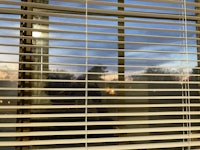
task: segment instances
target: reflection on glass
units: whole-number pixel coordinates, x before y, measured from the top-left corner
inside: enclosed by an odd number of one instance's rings
[[[31,130],[36,131],[80,131],[88,130],[87,138],[121,138],[128,137],[133,139],[120,142],[114,144],[148,144],[161,142],[165,143],[170,142],[182,142],[184,138],[177,139],[173,138],[159,139],[158,135],[175,135],[182,136],[187,134],[185,130],[165,131],[165,128],[184,128],[191,124],[181,121],[188,118],[185,112],[188,111],[188,96],[199,96],[198,83],[198,79],[194,69],[197,65],[196,54],[194,54],[196,47],[190,46],[186,53],[185,44],[185,36],[182,32],[183,26],[181,25],[182,21],[169,20],[179,25],[168,25],[166,20],[156,20],[159,22],[166,22],[166,24],[151,24],[154,19],[134,18],[126,18],[133,20],[129,22],[125,22],[124,49],[125,58],[124,72],[125,80],[121,82],[118,78],[119,74],[118,69],[118,42],[112,42],[118,40],[118,30],[106,28],[106,26],[117,26],[117,21],[88,20],[89,25],[102,25],[102,27],[90,26],[86,27],[82,26],[50,25],[49,28],[66,31],[62,33],[49,33],[50,38],[65,38],[58,40],[50,40],[48,44],[55,47],[49,49],[49,68],[43,72],[46,76],[48,80],[44,81],[46,90],[37,96],[48,96],[47,100],[39,100],[37,104],[44,104],[44,101],[49,105],[57,106],[57,109],[34,110],[31,113],[46,114],[64,114],[65,117],[36,118],[31,120],[31,122],[55,122],[70,123],[62,126],[42,127],[36,127]],[[66,133],[65,135],[42,136],[34,139],[84,139],[86,133],[70,135]],[[56,146],[50,144],[46,146],[33,146],[33,148],[70,147],[79,147],[84,146],[84,143],[61,144]],[[51,21],[62,21],[66,23],[72,22],[81,24],[85,24],[85,18],[79,19],[67,18],[69,19],[49,17]],[[94,130],[115,130],[117,133],[106,133],[102,134],[90,133]],[[113,145],[113,143],[109,142],[88,143],[89,146]],[[200,104],[197,98],[191,98],[189,103]],[[190,119],[198,119],[198,115],[192,115]],[[197,107],[190,107],[191,110],[200,111]],[[69,32],[69,28],[72,31],[78,31],[77,34]],[[193,40],[187,42],[190,45],[194,44]],[[188,38],[195,37],[191,33]],[[172,148],[170,149],[177,150],[182,148]],[[59,108],[59,106],[66,106],[66,108]],[[78,115],[75,117],[68,117],[71,115]],[[85,31],[86,29],[88,33],[86,38]],[[145,138],[139,141],[137,138]],[[83,40],[87,38],[88,43]],[[162,129],[158,132],[156,128]],[[148,138],[154,136],[153,140]],[[191,26],[190,30],[195,30]],[[77,36],[82,41],[78,41]],[[103,32],[107,33],[106,37]],[[84,122],[88,123],[87,127]],[[165,31],[164,29],[172,31]],[[188,61],[185,60],[189,57]]]
[[[32,136],[28,137],[30,141],[39,140],[49,140],[76,139],[75,142],[59,144],[50,143],[44,146],[37,145],[28,147],[29,149],[58,148],[84,147],[86,142],[83,140],[87,138],[88,146],[98,146],[139,144],[143,145],[146,144],[176,142],[188,141],[184,136],[188,134],[187,127],[196,127],[200,124],[195,122],[199,117],[199,108],[195,104],[199,105],[199,69],[196,51],[197,51],[196,43],[194,32],[194,22],[189,22],[192,26],[188,27],[189,33],[187,39],[182,31],[184,25],[182,20],[157,19],[128,17],[123,28],[124,32],[124,41],[119,41],[118,26],[118,17],[96,15],[97,19],[90,15],[86,25],[86,17],[82,14],[75,14],[71,13],[75,18],[67,16],[59,17],[51,16],[47,17],[41,16],[34,16],[33,20],[55,22],[49,25],[43,24],[33,24],[34,31],[32,33],[33,38],[32,42],[33,46],[31,60],[33,63],[28,71],[32,71],[31,77],[26,88],[30,91],[30,98],[35,97],[29,101],[31,106],[39,106],[31,109],[27,109],[27,114],[39,114],[39,117],[24,119],[0,119],[1,123],[14,123],[19,122],[23,124],[28,120],[29,123],[41,123],[41,126],[27,127],[28,131],[47,131],[50,135]],[[18,64],[19,58],[13,53],[19,53],[19,47],[2,46],[0,53],[1,58],[0,85],[0,106],[17,106],[16,100],[10,98],[18,95],[18,79],[23,80],[23,77],[18,77],[18,73],[25,70],[18,70]],[[62,2],[50,1],[51,4],[60,5],[66,5],[83,8],[85,5],[73,2]],[[17,114],[20,110],[12,110],[6,109],[6,111],[1,110],[0,114]],[[16,128],[6,128],[0,128],[1,132],[17,132]],[[19,38],[9,42],[1,38],[1,43],[8,44],[19,43]],[[124,73],[120,73],[118,64],[120,60],[125,60],[125,64],[120,68],[124,69]],[[9,140],[20,140],[15,138],[1,138],[0,141]],[[200,133],[196,129],[189,134],[196,135]],[[196,114],[188,115],[187,111],[193,111],[197,112]],[[124,139],[118,142],[112,141],[112,138]],[[101,6],[90,5],[89,8],[100,8]],[[41,12],[45,12],[45,9],[35,9],[35,11]],[[199,140],[198,135],[190,140],[195,141]],[[123,57],[119,56],[119,49],[124,53]],[[89,142],[93,138],[97,138],[98,142]],[[19,33],[9,31],[9,34],[18,35]],[[138,4],[153,4],[137,1]],[[108,7],[104,9],[117,9],[117,7]],[[177,135],[178,139],[166,135]],[[182,8],[182,5],[173,5],[173,7],[178,7]],[[180,150],[183,148],[170,148],[173,150]],[[125,76],[124,80],[119,79],[119,76]],[[120,44],[125,48],[119,48]],[[159,138],[158,134],[165,138]],[[3,35],[7,32],[1,31]],[[133,3],[127,0],[126,3]],[[13,54],[7,54],[8,51]],[[26,138],[26,135],[20,139]],[[105,20],[99,18],[104,17]],[[49,28],[49,32],[45,31]],[[187,121],[190,118],[191,122]],[[109,138],[104,141],[104,138]]]
[[[18,31],[14,29],[9,29],[9,27],[20,27],[18,22],[7,21],[3,19],[0,22],[1,27],[8,27],[7,29],[0,28],[0,35],[6,35],[6,37],[0,37],[0,107],[1,107],[0,111],[0,115],[9,115],[16,114],[17,111],[12,109],[6,109],[7,106],[16,106],[17,103],[15,98],[14,100],[12,97],[16,97],[18,94],[17,89],[18,85],[17,81],[18,77],[18,62],[19,58],[17,53],[19,52],[19,48],[16,46],[11,46],[19,43],[19,39],[17,38],[11,38],[9,37],[15,36],[19,36],[19,31]],[[9,127],[5,126],[0,127],[0,132],[3,132],[2,136],[0,137],[0,141],[14,141],[17,139],[14,137],[6,137],[4,132],[16,132],[16,128],[14,127]],[[8,123],[9,124],[16,123],[16,119],[14,118],[0,118],[0,125]],[[1,18],[11,18],[9,19],[18,18],[20,16],[16,15],[0,14]],[[15,148],[11,146],[9,147],[1,147],[0,149],[3,150],[14,150]],[[4,7],[12,7],[7,5]],[[16,6],[14,7],[12,8],[16,8]]]

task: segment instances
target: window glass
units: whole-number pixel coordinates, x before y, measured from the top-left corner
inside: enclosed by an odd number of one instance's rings
[[[17,100],[12,97],[17,97],[18,93],[17,90],[18,84],[17,79],[18,81],[18,77],[19,47],[19,29],[18,31],[19,26],[19,22],[12,21],[12,19],[18,19],[19,15],[0,14],[0,19],[0,69],[0,107],[3,107],[0,109],[0,113],[1,115],[10,114],[16,114],[16,110],[9,109],[5,109],[5,107],[10,106],[16,105],[17,104]],[[15,132],[17,128],[13,127],[8,127],[3,124],[10,123],[16,123],[16,119],[14,118],[5,118],[5,117],[0,119],[0,125],[1,123],[0,131],[3,132]],[[0,138],[0,141],[16,141],[15,137],[4,137],[4,136]],[[1,147],[2,150],[14,150],[14,147]],[[7,7],[9,6],[4,6]]]
[[[40,141],[36,144],[24,146],[29,149],[43,149],[74,148],[100,146],[121,146],[134,144],[143,149],[154,144],[160,148],[161,144],[166,145],[191,141],[198,141],[199,111],[199,33],[195,20],[186,15],[195,15],[194,5],[181,1],[171,2],[144,0],[124,0],[125,5],[124,12],[118,16],[112,12],[119,9],[117,5],[118,0],[108,0],[88,1],[88,5],[80,1],[37,0],[33,2],[43,3],[42,8],[36,7],[32,8],[33,18],[20,20],[20,15],[14,14],[0,14],[0,102],[1,112],[0,131],[5,132],[15,132],[17,136],[23,132],[29,132],[30,136],[14,137],[1,137],[0,141],[20,141],[27,140],[31,142]],[[16,9],[21,7],[15,5],[1,5],[0,7]],[[184,146],[179,146],[174,148],[167,148],[173,150],[183,150]],[[52,141],[56,140],[57,144],[51,142],[41,145],[46,140]],[[15,147],[3,147],[2,150],[11,150]],[[13,127],[7,127],[8,123],[13,123]],[[19,118],[27,114],[28,118]],[[14,109],[8,106],[15,106],[19,107]],[[93,10],[103,10],[98,13]],[[5,113],[11,118],[5,118]],[[47,7],[49,4],[55,8]],[[24,35],[27,31],[29,35]],[[12,118],[11,114],[16,115]],[[186,2],[193,2],[192,0]]]

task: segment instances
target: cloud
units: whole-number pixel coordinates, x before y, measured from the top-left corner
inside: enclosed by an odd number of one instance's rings
[[[50,33],[48,37],[57,38],[61,38],[65,39],[69,38],[76,39],[82,39],[84,42],[69,41],[65,40],[61,41],[55,40],[50,40],[48,45],[54,46],[79,47],[83,49],[79,50],[76,50],[68,48],[64,49],[49,48],[49,55],[69,55],[65,57],[54,57],[50,56],[49,63],[77,64],[85,64],[87,59],[87,63],[90,65],[100,64],[98,65],[115,65],[115,67],[108,67],[108,71],[116,71],[118,62],[118,50],[117,52],[118,45],[117,43],[97,42],[91,42],[85,43],[86,34],[82,34],[68,33],[64,32],[62,33]],[[134,68],[136,66],[158,66],[170,63],[176,65],[175,61],[168,60],[173,58],[178,54],[162,53],[156,53],[150,52],[155,50],[160,51],[179,52],[185,50],[181,47],[177,46],[152,45],[147,43],[175,44],[179,44],[184,43],[185,39],[181,40],[172,38],[158,38],[139,36],[125,36],[125,41],[136,42],[145,42],[141,44],[132,43],[134,44],[125,44],[125,49],[134,50],[131,52],[125,52],[125,57],[131,58],[134,60],[125,60],[125,65],[132,66],[134,67],[132,68],[126,68],[126,70],[137,71],[142,68]],[[182,30],[183,26],[153,24],[151,19],[137,19],[140,20],[145,20],[150,22],[148,23],[125,23],[125,26],[136,27],[132,30],[126,29],[126,34],[137,34],[142,35],[179,37],[183,36],[182,33],[164,31],[142,30],[142,28],[172,29],[177,30]],[[72,26],[66,25],[50,25],[48,28],[58,30],[73,30],[85,32],[86,30],[86,26],[80,26],[76,25]],[[88,40],[98,40],[113,41],[117,41],[118,39],[117,35],[113,36],[92,34],[88,34]],[[60,17],[48,17],[51,21],[79,23],[86,23],[85,19],[62,18]],[[88,26],[88,32],[98,32],[113,33],[117,34],[117,28],[110,28],[98,27],[94,27]],[[69,66],[65,65],[61,66],[57,65],[58,66],[52,66],[49,68],[63,68],[69,71],[85,71],[85,66]],[[88,24],[99,24],[104,25],[117,26],[117,21],[102,21],[97,19],[95,20],[88,20]],[[85,5],[76,3],[68,2],[58,2],[50,1],[52,5],[56,4],[57,5],[79,7],[85,7]],[[1,38],[0,43],[7,43],[18,44],[20,39],[11,39]],[[0,52],[10,52],[16,51],[17,53],[18,48],[10,47],[1,47]],[[1,54],[0,59],[3,60],[17,60],[17,56],[5,55]],[[19,35],[19,32],[15,32],[7,30],[0,30],[0,34],[5,35]],[[155,4],[159,6],[167,6],[166,4],[158,3],[151,3],[138,1],[134,1],[134,4],[144,4],[151,5]],[[116,7],[105,6],[95,5],[89,5],[90,8],[116,9]],[[91,49],[87,51],[89,58],[81,58],[77,56],[86,56],[86,50],[86,46]],[[104,49],[116,49],[116,51],[95,50],[95,48]],[[145,58],[152,59],[156,58],[159,59],[167,59],[165,60],[145,60]],[[7,22],[0,22],[2,26],[10,25]],[[189,37],[195,37],[195,34],[191,33],[187,33]],[[195,27],[189,27],[188,30],[195,30]],[[12,24],[12,26],[19,26],[19,24],[15,23],[17,24]],[[196,41],[191,39],[190,43],[194,43]],[[149,52],[141,52],[144,50],[149,50]],[[136,60],[139,58],[144,58],[143,60]],[[95,57],[103,57],[101,58],[93,58]],[[114,57],[113,59],[106,57]],[[114,0],[112,0],[112,2],[117,2]],[[11,18],[12,17],[16,17],[14,14]],[[4,15],[3,17],[8,17]],[[191,49],[194,51],[196,49]]]

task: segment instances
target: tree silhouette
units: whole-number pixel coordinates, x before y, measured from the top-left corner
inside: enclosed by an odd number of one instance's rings
[[[101,75],[102,77],[102,73],[106,72],[107,67],[101,66],[92,66],[88,71],[88,80],[93,80],[95,81],[94,82],[89,82],[87,83],[85,82],[86,76],[87,75],[83,74],[77,77],[75,75],[68,73],[64,73],[64,71],[58,71],[54,73],[49,73],[48,75],[48,79],[53,80],[55,81],[51,82],[48,82],[46,88],[54,88],[55,90],[50,90],[46,92],[47,95],[54,96],[74,96],[78,97],[81,96],[85,96],[86,94],[85,87],[86,89],[86,84],[87,84],[88,91],[87,89],[88,94],[86,95],[90,96],[101,96],[101,92],[97,90],[91,90],[89,89],[99,88],[99,85],[95,82],[96,80],[102,80]],[[61,104],[61,103],[65,104],[69,103],[72,104],[74,103],[79,104],[80,100],[52,100],[50,101],[54,104]],[[61,91],[55,89],[57,88],[61,88],[66,89]],[[75,80],[78,82],[70,82],[70,80]],[[94,100],[95,103],[101,101],[99,100]],[[58,80],[67,80],[66,82],[64,81],[62,82]],[[78,88],[82,90],[74,90]],[[72,90],[66,90],[69,89],[69,88]]]
[[[179,80],[179,77],[175,75],[172,74],[180,74],[180,71],[172,71],[167,69],[159,68],[148,68],[144,73],[143,75],[132,75],[130,78],[133,80],[140,81],[144,80],[149,81],[175,81]]]
[[[59,80],[71,80],[75,79],[75,76],[72,74],[68,73],[64,73],[64,70],[63,73],[52,73],[48,74],[48,79],[51,80],[58,80],[56,83],[56,81],[52,82],[48,82],[47,85],[46,89],[47,88],[68,88],[72,87],[72,83],[68,81],[69,82],[60,82]],[[53,90],[55,91],[47,91],[47,94],[50,95],[54,96],[57,95],[67,95],[70,93],[65,91],[61,91],[57,90],[59,91]],[[61,72],[63,71],[58,71]]]
[[[101,76],[102,78],[102,73],[108,72],[106,71],[107,67],[103,66],[94,66],[88,70],[88,80],[102,80],[102,79]],[[76,79],[80,80],[84,80],[86,76],[87,75],[83,74],[81,75]]]

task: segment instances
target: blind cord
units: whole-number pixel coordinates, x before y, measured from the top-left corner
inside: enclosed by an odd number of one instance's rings
[[[184,28],[185,34],[185,47],[186,61],[188,68],[187,66],[186,75],[187,84],[186,82],[187,94],[186,92],[187,100],[187,110],[188,114],[187,116],[188,124],[187,122],[188,132],[188,150],[192,149],[191,148],[191,126],[190,119],[191,121],[190,108],[190,83],[189,79],[190,81],[189,74],[190,74],[189,71],[189,61],[188,46],[188,36],[187,21],[187,5],[186,0],[184,0],[184,26],[185,30]]]
[[[88,0],[86,0],[85,3],[86,10],[85,15],[85,33],[86,31],[85,36],[86,36],[85,39],[86,39],[85,44],[86,55],[85,62],[86,65],[85,70],[85,142],[86,140],[85,145],[85,149],[87,150],[88,148],[88,140],[87,142],[88,138]]]

